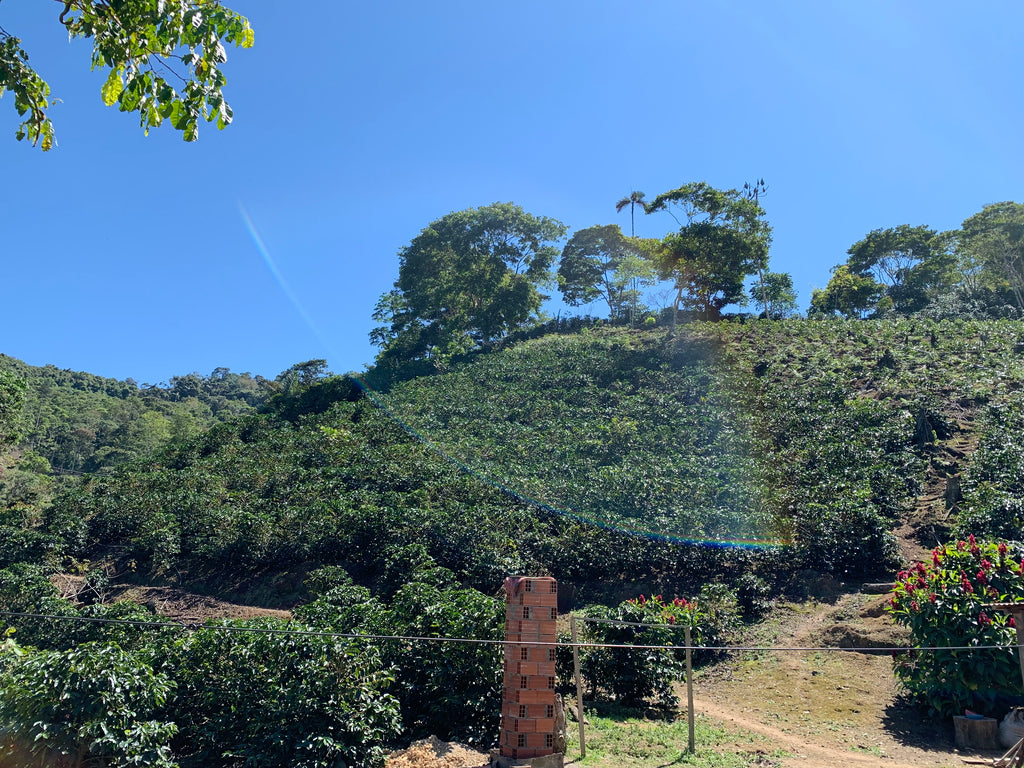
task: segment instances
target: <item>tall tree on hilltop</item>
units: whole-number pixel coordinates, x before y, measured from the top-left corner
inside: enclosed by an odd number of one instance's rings
[[[383,324],[371,331],[371,341],[382,347],[380,362],[427,360],[443,367],[451,357],[494,342],[515,329],[537,321],[544,296],[539,288],[552,282],[551,268],[558,254],[556,242],[565,236],[566,226],[555,219],[533,216],[512,203],[495,203],[489,206],[451,213],[432,223],[399,252],[399,276],[392,290],[381,296],[372,317]]]
[[[569,305],[578,306],[602,299],[607,302],[611,319],[622,318],[635,313],[639,298],[638,284],[650,284],[653,274],[650,265],[641,255],[634,239],[625,237],[618,225],[606,225],[577,230],[563,249],[557,276],[560,290]]]
[[[893,228],[874,230],[848,250],[847,266],[852,274],[862,278],[873,277],[883,294],[889,298],[896,312],[907,314],[921,310],[937,295],[948,289],[956,281],[954,256],[948,245],[948,239],[926,226],[899,225]]]
[[[761,306],[765,319],[782,319],[793,315],[797,312],[796,294],[792,281],[791,275],[787,273],[779,273],[761,270],[757,280],[750,286],[750,293],[755,302]]]
[[[686,308],[698,313],[703,319],[714,320],[720,318],[722,307],[745,300],[744,280],[766,268],[772,228],[764,219],[764,211],[756,200],[735,189],[721,190],[699,181],[659,195],[645,208],[648,213],[664,210],[681,209],[686,220],[678,232],[670,233],[651,250],[650,255],[662,279],[673,279],[676,289],[674,312]]]
[[[635,237],[635,208],[638,206],[646,210],[645,195],[642,191],[632,191],[629,196],[623,198],[616,203],[616,212],[621,212],[627,205],[630,209],[631,219],[631,237]]]
[[[875,307],[881,294],[883,287],[870,276],[854,274],[846,263],[833,268],[831,278],[825,289],[815,289],[812,294],[809,316],[831,316],[838,313],[850,319],[861,318],[867,312]]]
[[[979,281],[983,287],[999,292],[1009,292],[1019,312],[1024,310],[1024,204],[1007,201],[984,206],[983,210],[965,220],[958,235],[958,252],[962,258],[978,267]]]

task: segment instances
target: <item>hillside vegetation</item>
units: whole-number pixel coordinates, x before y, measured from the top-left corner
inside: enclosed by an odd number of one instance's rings
[[[761,570],[801,567],[866,576],[897,564],[895,531],[907,522],[933,529],[956,522],[947,512],[960,508],[985,519],[1012,478],[990,466],[972,470],[964,450],[982,435],[1003,434],[1019,412],[1023,331],[1013,321],[805,321],[694,324],[678,330],[601,327],[544,336],[458,362],[450,371],[387,385],[344,378],[316,384],[291,399],[281,397],[271,411],[222,424],[184,444],[84,483],[55,500],[47,527],[78,560],[129,559],[150,573],[235,574],[321,563],[344,566],[369,585],[380,574],[391,550],[416,543],[465,582],[490,592],[509,571],[545,571],[579,585],[625,580],[677,588],[758,560]],[[693,544],[738,539],[793,545],[746,550]],[[941,486],[943,497],[921,498]]]
[[[834,574],[842,579],[890,578],[900,563],[952,534],[974,532],[1019,539],[1024,453],[1017,447],[1023,421],[1024,329],[1015,321],[805,320],[695,323],[677,327],[628,328],[600,323],[551,324],[486,351],[453,357],[446,370],[415,376],[420,366],[323,379],[317,369],[299,373],[258,411],[214,425],[143,458],[85,477],[56,494],[52,504],[25,505],[4,516],[0,541],[0,604],[3,609],[70,616],[147,618],[140,606],[101,604],[117,581],[175,585],[292,610],[298,623],[251,619],[245,626],[266,629],[318,629],[391,638],[396,635],[492,639],[501,635],[501,601],[492,598],[509,573],[549,573],[560,580],[564,603],[602,602],[610,606],[642,593],[660,595],[646,602],[621,603],[615,612],[590,612],[658,623],[663,612],[698,627],[698,637],[725,638],[739,615],[754,620],[772,589],[781,590],[807,570]],[[4,679],[29,690],[39,678],[80,686],[63,665],[75,650],[77,670],[104,656],[147,695],[155,730],[120,752],[139,754],[163,744],[181,765],[238,765],[254,744],[276,744],[282,755],[315,737],[310,765],[327,765],[342,755],[354,765],[379,762],[381,743],[433,733],[487,745],[496,733],[501,651],[481,645],[473,653],[449,644],[407,644],[394,640],[280,640],[206,631],[182,635],[48,620],[14,620],[20,643],[38,647]],[[317,679],[302,656],[335,658],[337,681],[353,680],[349,698],[329,701],[314,687],[297,689],[289,680]],[[666,657],[649,677],[651,688],[615,688],[597,676],[588,685],[633,702],[665,687],[656,670],[677,670],[679,659]],[[276,726],[254,716],[243,723],[232,703],[257,668],[261,688],[244,700],[283,718]],[[85,577],[76,605],[59,598],[47,575],[65,571]],[[215,744],[238,731],[231,759],[215,757]],[[306,712],[297,726],[285,712]]]

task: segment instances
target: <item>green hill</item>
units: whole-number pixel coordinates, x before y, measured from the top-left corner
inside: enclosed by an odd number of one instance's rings
[[[118,750],[144,751],[157,743],[182,766],[231,765],[248,749],[282,766],[315,741],[316,765],[377,764],[387,744],[433,734],[489,746],[496,736],[501,693],[503,602],[492,597],[509,573],[550,573],[560,580],[560,598],[592,618],[640,621],[642,628],[587,623],[586,641],[659,645],[678,640],[676,620],[693,628],[698,646],[731,641],[739,615],[753,622],[775,591],[797,588],[828,572],[845,581],[891,577],[897,564],[937,541],[970,533],[1020,539],[1024,490],[1024,354],[1024,326],[1014,321],[795,321],[694,324],[676,329],[553,325],[429,375],[408,369],[322,379],[319,360],[294,367],[259,412],[235,416],[134,459],[67,482],[54,497],[9,506],[0,520],[0,606],[18,633],[0,649],[4,715],[24,735],[51,722],[44,703],[56,696],[76,696],[73,744],[98,727],[131,736]],[[638,656],[591,646],[581,660],[588,687],[623,704],[665,695],[682,673],[681,656],[663,650]],[[173,587],[293,610],[290,615],[187,627],[154,620],[143,606],[108,599],[127,587],[154,591]],[[57,571],[62,584],[76,584],[76,602],[60,598],[53,580]],[[566,680],[567,658],[558,655],[559,679]],[[130,730],[141,716],[152,734]],[[422,638],[468,638],[468,645]]]
[[[388,384],[373,379],[335,378],[276,400],[268,411],[215,426],[185,443],[84,482],[57,498],[45,525],[78,560],[121,558],[154,575],[181,574],[212,580],[328,564],[342,566],[367,585],[382,577],[393,552],[416,543],[466,583],[491,592],[510,571],[546,572],[591,591],[624,581],[668,589],[733,576],[752,565],[768,576],[805,568],[863,577],[886,572],[900,559],[899,541],[931,543],[962,511],[984,527],[1018,478],[972,464],[970,452],[982,435],[1001,435],[1020,417],[1024,330],[1017,321],[795,321],[694,324],[678,330],[597,327],[566,335],[554,333],[465,359],[446,372]]]

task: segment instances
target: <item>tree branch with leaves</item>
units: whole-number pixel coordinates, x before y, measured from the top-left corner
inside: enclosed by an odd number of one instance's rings
[[[248,49],[254,43],[254,33],[247,19],[212,0],[58,0],[62,8],[57,18],[71,37],[93,40],[92,68],[110,70],[101,90],[101,98],[108,107],[116,104],[121,112],[137,112],[144,132],[167,121],[188,141],[197,140],[199,121],[214,122],[220,130],[232,122],[233,114],[222,93],[227,81],[220,67],[227,61],[225,43]],[[23,119],[15,135],[18,140],[27,139],[47,152],[55,145],[55,130],[48,111],[55,101],[45,80],[34,70],[19,39],[0,26],[0,97],[8,89],[14,94],[15,108]]]

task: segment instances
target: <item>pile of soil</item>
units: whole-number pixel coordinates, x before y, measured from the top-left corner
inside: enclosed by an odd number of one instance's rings
[[[426,739],[415,742],[408,748],[391,754],[385,761],[385,768],[483,768],[490,763],[487,755],[455,743],[441,741],[435,735]]]

